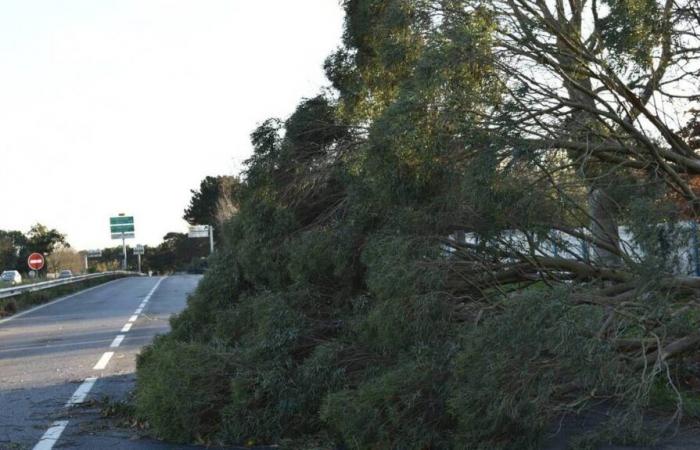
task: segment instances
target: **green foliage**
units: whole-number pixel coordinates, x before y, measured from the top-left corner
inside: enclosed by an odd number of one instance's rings
[[[659,26],[663,23],[660,19],[662,13],[657,2],[653,0],[609,0],[605,2],[610,6],[610,13],[601,19],[601,25],[603,37],[609,47],[618,53],[616,57],[620,59],[631,57],[639,65],[645,67],[651,66],[652,62],[653,50],[658,43],[661,30]]]
[[[145,250],[145,254],[142,258],[142,271],[152,271],[158,273],[166,273],[180,270],[184,270],[197,265],[197,261],[205,260],[210,251],[208,239],[204,238],[193,239],[188,237],[186,233],[180,233],[170,232],[163,237],[163,241],[157,246],[153,247],[148,246]],[[135,264],[135,258],[131,258],[131,265]]]
[[[66,236],[55,229],[50,229],[44,225],[37,223],[31,227],[27,235],[27,244],[30,248],[32,252],[43,253],[41,254],[49,255],[56,249],[61,246],[70,246],[66,240]]]
[[[0,268],[3,270],[19,270],[24,271],[26,264],[21,261],[20,256],[27,254],[27,237],[22,233],[18,231],[8,231],[0,230]]]
[[[10,231],[0,230],[0,271],[5,270],[17,270],[23,273],[28,272],[27,261],[28,256],[32,253],[37,252],[48,256],[60,247],[70,247],[70,245],[66,240],[66,236],[55,229],[51,229],[44,225],[37,223],[31,227],[29,231],[25,234],[19,231]],[[47,267],[42,271],[44,272],[49,268]]]
[[[192,225],[214,225],[219,223],[218,212],[219,214],[220,203],[223,198],[236,198],[240,189],[240,182],[237,178],[229,176],[216,176],[218,177],[207,176],[201,182],[198,190],[191,190],[192,196],[190,202],[184,213],[183,218]]]
[[[483,324],[468,331],[462,337],[462,347],[455,359],[455,376],[451,379],[452,387],[449,405],[458,422],[457,442],[468,448],[538,448],[543,434],[550,426],[554,415],[562,414],[568,407],[574,411],[585,406],[586,396],[581,399],[568,397],[567,386],[582,386],[593,397],[599,393],[616,391],[624,380],[611,350],[602,343],[588,338],[601,326],[600,312],[588,307],[573,308],[561,297],[564,293],[544,296],[538,292],[506,305],[505,314],[485,320]]]
[[[184,443],[211,437],[220,428],[221,418],[221,410],[226,403],[229,391],[230,361],[219,352],[203,344],[182,343],[166,337],[156,339],[152,346],[138,356],[137,365],[140,375],[137,382],[137,416],[144,410],[149,412],[145,419],[158,435],[165,437],[172,441]],[[163,377],[164,372],[170,376]]]
[[[286,432],[291,435],[302,433],[310,428],[308,422],[315,419],[307,414],[308,406],[307,394],[294,382],[296,378],[295,363],[305,352],[305,333],[308,326],[303,317],[289,306],[287,300],[279,295],[265,294],[245,299],[228,317],[227,328],[240,336],[235,351],[239,366],[232,384],[232,394],[225,412],[225,434],[232,442],[242,442],[248,438],[271,443],[281,438]]]
[[[432,361],[414,360],[381,373],[352,390],[342,390],[329,395],[321,410],[321,417],[332,429],[337,431],[348,448],[355,449],[397,449],[450,448],[452,439],[450,433],[454,425],[452,417],[447,413],[445,381],[448,375],[445,368],[433,365]]]
[[[649,281],[643,293],[627,289],[624,300],[615,304],[611,293],[598,304],[585,294],[606,288],[595,267],[581,274],[538,266],[543,259],[532,248],[515,258],[504,252],[503,231],[517,229],[539,245],[553,225],[579,227],[588,217],[583,207],[588,190],[564,150],[547,159],[539,147],[520,141],[519,97],[528,94],[523,81],[504,73],[494,45],[501,28],[493,8],[459,1],[347,0],[344,46],[326,61],[326,70],[337,93],[302,100],[290,118],[265,120],[251,135],[253,148],[236,195],[237,212],[223,224],[219,250],[186,310],[172,321],[172,333],[159,339],[139,360],[137,412],[161,436],[180,441],[196,439],[227,444],[292,442],[290,447],[399,448],[536,448],[556,417],[582,411],[604,398],[625,412],[619,423],[640,428],[641,409],[648,405],[650,387],[661,378],[661,363],[641,375],[632,358],[620,358],[615,342],[633,346],[649,338],[649,323],[662,324],[662,335],[691,332],[698,319],[691,314],[671,314],[669,294],[659,279],[675,262],[653,226],[655,218],[671,216],[659,206],[669,192],[629,171],[603,176],[601,165],[593,164],[598,186],[606,186],[650,257],[628,274]],[[649,5],[611,4],[604,37],[616,53],[642,55],[651,43],[624,42],[626,32],[644,33],[653,28]],[[215,183],[209,178],[192,200],[198,204]],[[567,108],[554,108],[555,123],[569,120]],[[633,304],[633,311],[611,312],[618,303]],[[464,232],[474,233],[470,239],[449,239]],[[624,9],[640,12],[624,19]],[[567,167],[552,175],[549,168]]]

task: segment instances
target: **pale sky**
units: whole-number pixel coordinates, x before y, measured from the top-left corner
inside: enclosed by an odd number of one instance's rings
[[[156,245],[167,231],[186,231],[186,224],[181,218],[191,193],[205,175],[236,174],[251,151],[249,135],[266,117],[287,117],[301,98],[314,96],[327,84],[322,67],[323,61],[340,43],[343,15],[338,0],[0,0],[0,229],[16,229],[26,232],[37,221],[66,233],[73,248],[82,249],[119,245],[109,237],[109,216],[122,212],[135,216],[136,239],[129,242]]]

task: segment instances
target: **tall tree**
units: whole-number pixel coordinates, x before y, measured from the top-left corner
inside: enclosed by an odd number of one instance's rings
[[[305,444],[324,434],[339,439],[326,447],[381,448],[533,448],[554,419],[603,398],[624,413],[622,420],[643,427],[640,412],[655,391],[678,400],[677,419],[700,374],[694,362],[700,348],[695,300],[700,296],[700,281],[678,272],[692,229],[678,224],[683,212],[696,219],[697,125],[686,114],[699,96],[692,86],[700,50],[695,30],[700,12],[697,2],[610,0],[345,0],[346,22],[343,45],[325,65],[337,95],[303,100],[287,120],[268,119],[252,135],[254,153],[247,162],[239,213],[227,223],[225,245],[186,311],[173,322],[173,333],[141,360],[142,386],[140,404],[159,431],[187,437],[224,434],[237,443],[252,437],[270,442],[299,437]],[[198,380],[211,373],[211,383],[186,383],[211,400],[182,414],[185,420],[163,420],[162,413],[182,404],[172,379]],[[626,246],[617,234],[619,224],[626,225]],[[181,371],[177,378],[161,367]]]
[[[0,230],[0,269],[4,270],[7,269],[23,270],[24,266],[20,260],[20,256],[26,252],[27,242],[26,236],[21,231],[8,231]]]
[[[38,223],[33,225],[27,234],[27,246],[30,251],[49,255],[59,248],[64,247],[68,248],[70,245],[66,239],[66,235],[61,233],[55,229],[50,229],[46,226]]]
[[[239,183],[235,177],[229,176],[207,176],[201,182],[198,190],[191,190],[192,196],[189,204],[184,213],[183,218],[192,225],[215,225],[219,223],[220,215],[223,209],[231,210],[231,205],[234,209],[237,202],[235,198]]]

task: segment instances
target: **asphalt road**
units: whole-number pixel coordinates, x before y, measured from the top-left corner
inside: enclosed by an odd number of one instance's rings
[[[169,330],[169,316],[185,308],[187,295],[196,287],[200,277],[185,275],[163,278],[149,277],[120,279],[67,298],[0,324],[0,449],[65,448],[176,448],[154,442],[133,440],[124,432],[100,425],[99,410],[89,407],[92,400],[105,398],[122,400],[133,386],[136,354],[156,336]]]

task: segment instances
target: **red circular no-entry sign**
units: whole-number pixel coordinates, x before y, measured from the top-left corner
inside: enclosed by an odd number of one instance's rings
[[[45,262],[44,257],[42,254],[38,253],[32,253],[28,258],[28,265],[30,269],[35,270],[41,270],[44,266]]]

